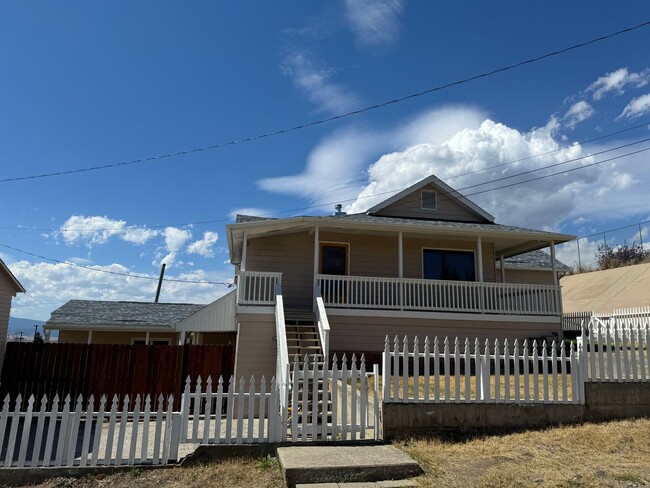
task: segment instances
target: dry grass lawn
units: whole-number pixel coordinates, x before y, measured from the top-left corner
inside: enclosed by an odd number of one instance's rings
[[[396,446],[407,452],[419,462],[426,473],[415,480],[422,486],[471,487],[629,487],[650,486],[650,418],[579,426],[572,426],[504,435],[493,435],[467,439],[397,441]],[[92,487],[141,488],[154,487],[280,487],[284,485],[277,461],[272,458],[251,459],[247,458],[189,468],[179,468],[139,471],[135,469],[130,472],[102,477],[88,477],[78,480],[67,478],[54,479],[38,486],[43,488]]]
[[[487,436],[465,440],[414,440],[395,444],[420,463],[427,474],[417,479],[422,486],[469,487],[629,487],[650,486],[650,419],[580,425],[504,435]]]
[[[470,376],[470,399],[477,399],[477,384],[475,376]],[[525,399],[525,375],[519,374],[519,394],[521,399]],[[466,394],[465,375],[459,375],[460,383],[460,399],[464,401]],[[563,389],[562,376],[557,374],[557,390],[558,400],[563,400]],[[444,375],[439,378],[439,395],[442,400],[447,389]],[[535,379],[533,374],[528,374],[528,390],[531,400],[534,394],[534,383]],[[455,378],[452,373],[449,384],[450,398],[454,400],[456,388]],[[567,399],[572,399],[571,374],[566,374],[566,381]],[[537,380],[539,397],[544,398],[543,375],[539,374]],[[515,377],[510,374],[509,381],[510,385],[509,394],[511,399],[515,398]],[[490,383],[491,398],[496,398],[496,377],[491,374]],[[553,400],[554,390],[553,376],[549,375],[548,388],[548,398]],[[408,379],[408,392],[409,398],[413,398],[415,381],[411,375]],[[499,384],[500,398],[505,399],[505,379],[501,375]],[[429,383],[429,398],[434,399],[435,379],[431,377]],[[424,378],[419,376],[419,398],[424,399]],[[398,383],[398,397],[403,398],[403,377],[400,375]],[[371,391],[374,386],[374,378],[369,376],[368,387]],[[382,382],[380,377],[378,383],[379,395],[382,396]],[[391,393],[393,390],[393,385],[391,380]]]
[[[131,488],[176,487],[180,488],[207,487],[233,487],[237,488],[260,487],[285,487],[284,481],[276,458],[263,458],[259,459],[243,458],[189,468],[155,469],[141,471],[135,468],[128,472],[107,476],[86,477],[81,479],[63,478],[53,479],[37,486],[43,488],[94,488],[99,487],[114,488]]]

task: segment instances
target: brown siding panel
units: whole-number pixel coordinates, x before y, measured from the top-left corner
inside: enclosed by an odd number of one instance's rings
[[[236,378],[244,377],[248,380],[253,374],[258,385],[262,375],[264,375],[268,385],[275,374],[276,362],[275,316],[268,314],[238,314],[237,354],[235,368]]]

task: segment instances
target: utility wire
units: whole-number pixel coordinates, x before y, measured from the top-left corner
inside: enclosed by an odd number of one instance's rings
[[[576,171],[620,159],[632,155],[650,151],[650,147],[642,149],[585,165],[529,179],[471,193],[464,196],[471,196],[511,187]],[[50,258],[23,250],[15,247],[0,243],[0,246],[28,255],[49,261],[99,272],[128,277],[152,280],[157,281],[155,277],[116,272],[108,270],[104,270]],[[171,282],[232,286],[233,283],[205,281],[172,279],[166,278],[163,280]],[[339,220],[337,216],[331,216],[322,220],[322,222]]]
[[[47,257],[27,251],[6,244],[0,243],[0,246],[27,255],[49,261],[70,266],[108,274],[128,277],[131,278],[145,279],[153,281],[157,281],[160,279],[156,277],[119,272],[91,267]],[[167,278],[163,278],[163,281],[171,282],[184,283],[200,284],[221,285],[230,287],[233,283],[198,280],[187,280]]]
[[[20,230],[52,232],[122,232],[135,229],[157,229],[171,226],[179,227],[210,224],[233,221],[229,218],[222,218],[191,222],[136,226],[129,226],[118,228],[66,228],[62,229],[19,226],[15,227],[0,226],[0,230]],[[511,161],[464,173],[447,177],[446,181],[483,172],[493,169],[510,165],[558,152],[573,147],[573,143],[552,150]],[[276,213],[282,214],[334,205],[336,203],[345,203],[361,199],[365,199],[401,191],[409,187],[394,189],[339,201],[285,210]],[[512,178],[524,174],[575,161],[632,145],[647,141],[648,138],[634,143],[619,146],[552,165],[544,166],[522,173],[511,175],[505,178]],[[594,138],[581,141],[579,144],[587,144],[647,126],[650,120],[635,126],[610,133]],[[484,182],[468,187],[457,189],[460,191],[494,182],[500,179]]]
[[[500,73],[508,71],[574,50],[578,49],[649,26],[650,21],[645,21],[636,25],[580,43],[485,72],[389,100],[337,115],[286,128],[259,134],[212,145],[148,157],[69,170],[65,170],[48,173],[0,179],[0,183],[4,183],[73,174],[126,166],[186,155],[264,139],[324,124],[354,116],[419,97]]]

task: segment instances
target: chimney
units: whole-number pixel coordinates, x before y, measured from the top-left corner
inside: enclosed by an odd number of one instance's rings
[[[334,215],[337,216],[341,216],[346,215],[346,212],[343,212],[342,209],[342,204],[336,204],[335,207],[335,211]]]

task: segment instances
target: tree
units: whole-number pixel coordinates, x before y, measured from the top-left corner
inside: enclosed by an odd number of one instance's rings
[[[599,270],[609,269],[638,264],[650,261],[650,250],[644,251],[642,246],[634,242],[631,244],[623,243],[625,244],[614,247],[610,247],[605,244],[599,245],[596,255],[596,261]]]
[[[44,342],[44,340],[40,332],[38,331],[36,331],[33,339],[33,343],[38,344],[43,344]]]

